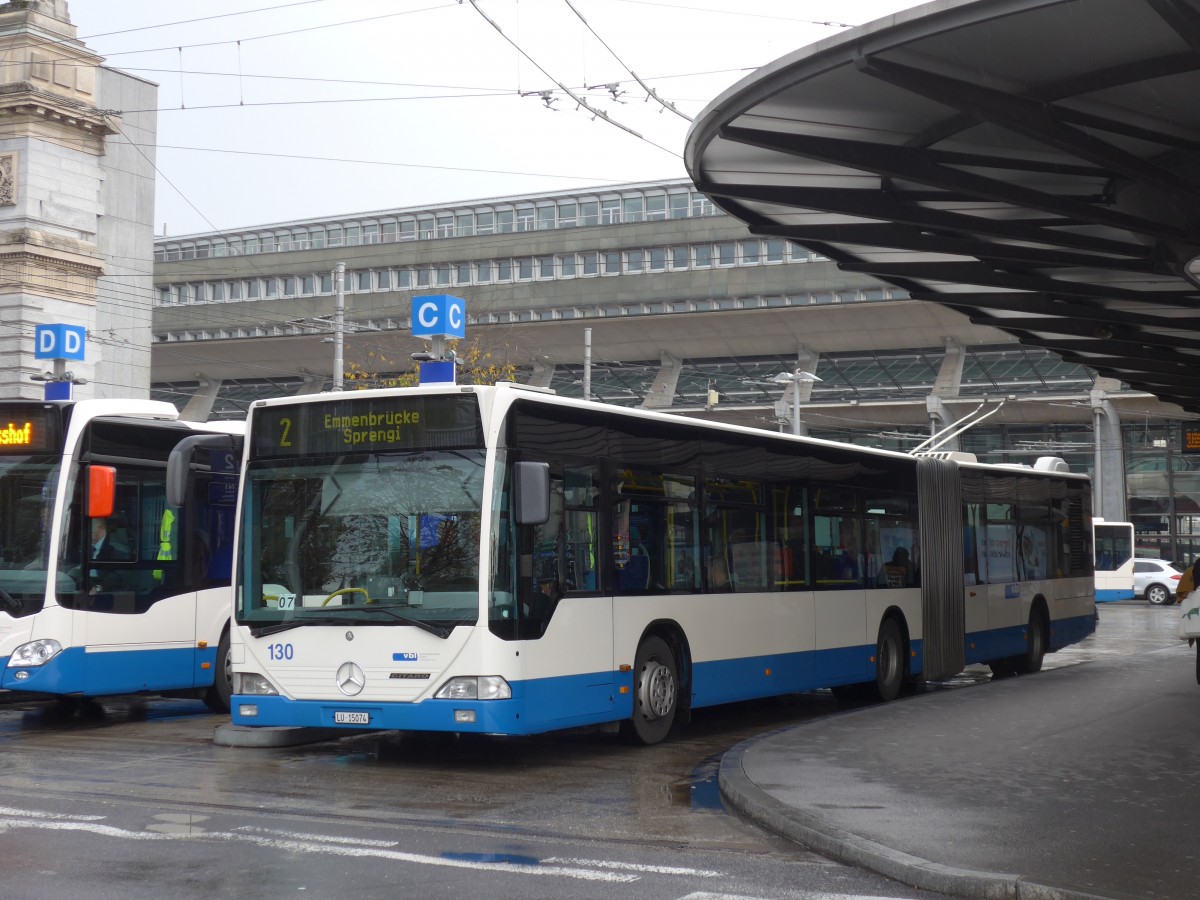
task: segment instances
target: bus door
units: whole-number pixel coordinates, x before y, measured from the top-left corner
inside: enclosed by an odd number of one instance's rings
[[[85,617],[87,692],[106,693],[192,687],[195,682],[195,585],[184,570],[185,554],[180,546],[181,510],[167,506],[165,492],[165,469],[119,466],[112,516],[84,518],[85,541],[81,555],[81,592],[76,605],[88,613]]]

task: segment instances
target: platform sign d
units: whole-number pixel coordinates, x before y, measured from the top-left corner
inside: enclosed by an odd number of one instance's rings
[[[53,324],[49,325],[36,325],[35,336],[36,342],[35,359],[43,359],[84,360],[84,354],[86,331],[85,327],[62,324]]]

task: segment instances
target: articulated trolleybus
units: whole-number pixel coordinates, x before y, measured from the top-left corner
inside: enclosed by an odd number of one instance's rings
[[[234,724],[526,734],[587,726],[618,726],[633,742],[655,743],[699,707],[820,688],[895,698],[909,679],[947,677],[976,662],[1005,675],[1037,671],[1045,653],[1082,639],[1095,629],[1088,479],[1060,471],[989,466],[893,453],[574,400],[515,385],[483,387],[450,385],[258,401],[251,407],[242,477],[235,597],[232,716]]]
[[[230,690],[227,656],[233,533],[243,423],[196,424],[179,421],[176,409],[168,403],[133,400],[87,400],[75,402],[0,401],[0,663],[2,688],[70,699],[144,693],[169,693],[201,697],[214,709],[227,710]],[[174,506],[167,503],[166,473],[173,450],[187,458],[177,466],[184,495]]]

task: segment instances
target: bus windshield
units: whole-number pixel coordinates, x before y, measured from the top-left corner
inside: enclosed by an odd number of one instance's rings
[[[47,589],[46,579],[50,563],[48,551],[60,460],[54,456],[2,456],[0,460],[0,612],[15,616],[31,615],[42,609]]]
[[[478,450],[367,454],[258,464],[247,473],[237,607],[237,620],[256,629],[276,629],[309,624],[415,625],[439,633],[455,625],[476,623],[479,609],[479,534],[483,495],[484,453]]]

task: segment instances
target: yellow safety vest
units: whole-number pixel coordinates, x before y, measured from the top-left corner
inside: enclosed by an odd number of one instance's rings
[[[160,544],[157,556],[158,560],[174,560],[172,537],[173,530],[176,519],[176,515],[170,507],[164,510],[160,524]],[[161,581],[163,577],[163,570],[154,570],[153,575],[154,579]]]

